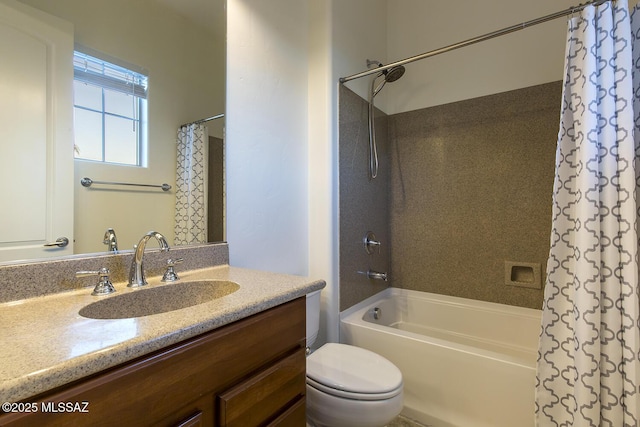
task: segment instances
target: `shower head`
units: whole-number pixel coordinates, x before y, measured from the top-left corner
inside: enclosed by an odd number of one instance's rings
[[[378,159],[376,142],[375,137],[375,123],[374,98],[378,92],[382,89],[387,82],[394,82],[402,77],[405,72],[405,67],[401,65],[397,65],[385,69],[376,75],[371,81],[371,88],[369,93],[368,112],[369,138],[369,180],[376,178],[378,173]],[[368,67],[372,66],[383,67],[381,63],[377,61],[366,60]],[[383,78],[376,88],[376,81],[381,77]]]
[[[387,82],[391,83],[396,81],[402,77],[406,71],[404,66],[400,65],[385,70],[380,73],[373,79],[371,87],[371,99],[376,96],[378,92],[382,89]],[[374,90],[375,82],[379,77],[383,77],[382,81]]]
[[[393,82],[399,79],[404,75],[405,71],[406,71],[404,66],[400,65],[398,66],[392,67],[384,71],[385,79],[386,82]]]

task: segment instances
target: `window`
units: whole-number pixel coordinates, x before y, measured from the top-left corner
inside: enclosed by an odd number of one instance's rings
[[[146,147],[146,118],[147,76],[101,59],[76,51],[74,55],[74,110],[75,158],[100,162],[140,166],[144,166],[144,155]]]

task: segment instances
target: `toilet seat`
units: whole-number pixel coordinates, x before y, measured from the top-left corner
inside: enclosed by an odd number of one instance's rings
[[[323,384],[317,382],[307,377],[307,385],[330,395],[346,399],[368,401],[377,401],[390,399],[396,396],[402,392],[402,387],[392,391],[384,393],[357,393],[349,392],[329,387]]]
[[[401,393],[403,384],[402,375],[399,369],[384,357],[365,349],[345,344],[327,343],[307,358],[307,385],[334,396],[348,399],[369,401],[390,399]]]

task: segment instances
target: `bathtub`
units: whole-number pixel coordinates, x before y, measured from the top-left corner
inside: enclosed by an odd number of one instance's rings
[[[340,326],[341,342],[369,349],[385,357],[395,364],[403,372],[405,402],[402,414],[433,427],[523,427],[534,425],[534,400],[536,353],[542,312],[537,310],[394,288],[388,289],[341,313]]]

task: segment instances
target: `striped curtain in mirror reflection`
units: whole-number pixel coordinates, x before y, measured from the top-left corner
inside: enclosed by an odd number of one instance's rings
[[[178,131],[177,146],[176,197],[175,226],[175,234],[174,245],[181,245],[197,243],[205,243],[207,239],[207,202],[206,198],[207,148],[206,140],[208,140],[207,129],[203,124],[190,124],[181,127]]]

